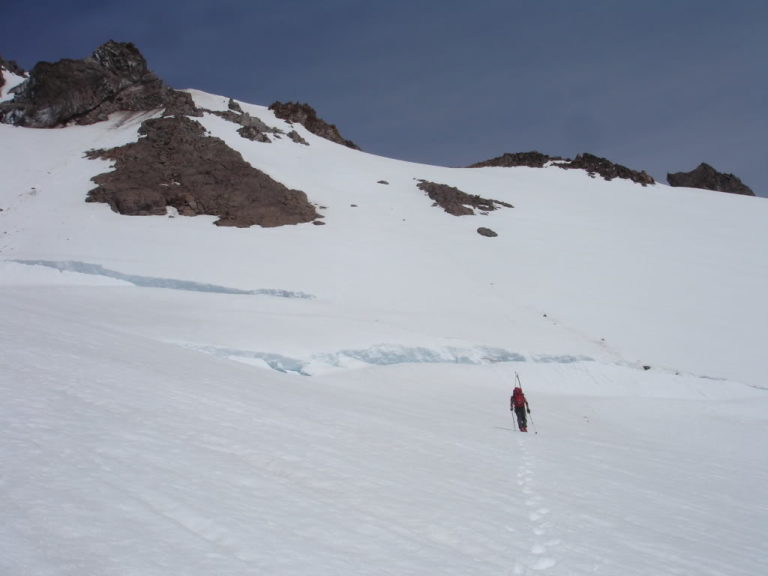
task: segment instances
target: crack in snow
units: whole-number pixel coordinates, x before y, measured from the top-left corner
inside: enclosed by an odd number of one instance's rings
[[[41,266],[55,269],[61,272],[69,272],[106,277],[124,281],[139,287],[159,288],[199,292],[239,295],[260,295],[284,298],[309,299],[315,299],[313,295],[303,292],[278,289],[259,289],[247,290],[191,281],[167,278],[127,274],[118,271],[107,269],[100,265],[77,261],[22,260],[9,260],[15,263],[33,266]]]
[[[359,349],[345,349],[334,352],[313,354],[305,358],[292,357],[276,353],[216,346],[204,346],[186,343],[179,344],[186,348],[245,363],[264,366],[279,372],[309,376],[328,368],[350,368],[373,365],[384,366],[412,363],[482,365],[510,362],[558,363],[591,362],[595,359],[585,356],[561,355],[541,355],[528,358],[522,354],[500,348],[480,346],[465,348],[455,347],[431,348],[420,346],[413,347],[391,344],[381,344]]]

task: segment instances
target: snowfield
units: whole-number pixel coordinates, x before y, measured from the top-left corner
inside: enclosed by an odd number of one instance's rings
[[[109,169],[109,162],[85,159],[84,151],[135,142],[138,126],[152,114],[120,115],[94,126],[39,131],[0,125],[0,433],[0,573],[11,575],[425,575],[636,575],[755,576],[768,573],[768,432],[768,392],[765,345],[768,340],[768,203],[765,199],[596,178],[559,168],[461,169],[412,164],[346,149],[277,119],[264,107],[240,103],[245,111],[280,129],[298,131],[309,147],[281,138],[267,145],[240,138],[236,125],[209,114],[199,121],[256,167],[287,186],[305,191],[327,224],[243,229],[214,227],[214,217],[128,217],[84,200],[94,175]],[[421,178],[515,205],[483,215],[455,217],[440,210],[415,186]],[[534,413],[528,435],[516,431],[508,406],[518,372]],[[228,99],[191,90],[199,106],[226,110]],[[498,232],[496,239],[477,235],[480,225]]]

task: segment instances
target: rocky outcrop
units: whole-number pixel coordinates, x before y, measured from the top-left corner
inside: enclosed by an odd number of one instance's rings
[[[597,174],[609,181],[615,178],[627,179],[640,184],[644,186],[655,183],[654,179],[644,171],[636,171],[610,161],[605,158],[599,157],[588,153],[578,154],[574,160],[557,164],[562,168],[567,169],[581,169],[587,171],[590,176]]]
[[[0,104],[0,121],[15,125],[39,128],[47,128],[65,125],[69,123],[90,124],[107,119],[108,115],[117,111],[147,111],[166,107],[166,114],[198,114],[189,94],[173,91],[148,69],[146,61],[133,44],[110,41],[100,47],[89,57],[82,60],[65,59],[54,63],[40,62],[33,68],[28,79],[17,88],[15,97],[12,101]]]
[[[670,186],[677,187],[684,187],[697,188],[743,195],[755,196],[755,193],[738,178],[732,174],[721,173],[708,164],[702,162],[698,167],[689,172],[667,173],[667,180]]]
[[[358,146],[349,140],[344,139],[339,132],[336,126],[327,123],[318,117],[316,111],[312,107],[307,104],[302,104],[295,102],[284,103],[277,101],[268,107],[279,118],[292,123],[298,123],[302,125],[313,134],[353,149],[360,150]]]
[[[249,140],[254,141],[265,143],[271,143],[271,140],[265,132],[265,131],[259,129],[258,127],[250,125],[246,125],[238,129],[238,133],[244,138]]]
[[[228,109],[234,112],[242,114],[243,112],[242,108],[241,107],[238,102],[237,102],[231,98],[228,101]]]
[[[581,169],[587,171],[592,176],[598,174],[608,181],[616,178],[629,179],[644,186],[655,183],[654,179],[644,171],[635,171],[606,159],[587,153],[580,154],[573,160],[550,156],[536,151],[518,153],[506,153],[501,156],[485,161],[470,165],[469,168],[496,167],[517,167],[521,166],[539,168],[545,167],[550,162],[564,169]]]
[[[293,142],[304,145],[309,146],[309,144],[297,131],[293,130],[286,135],[293,141]]]
[[[503,206],[512,209],[513,205],[496,200],[483,198],[477,195],[471,195],[449,185],[420,180],[417,187],[428,195],[428,197],[434,201],[434,205],[439,206],[449,213],[456,216],[469,215],[475,214],[475,209],[485,212],[493,211]]]
[[[220,111],[204,110],[227,120],[240,125],[238,132],[243,138],[264,143],[271,143],[270,134],[278,138],[285,133],[279,129],[268,126],[261,120],[243,111],[240,105],[230,98],[227,111]],[[305,145],[310,145],[294,129],[286,134],[293,142]]]
[[[542,168],[549,162],[555,160],[562,160],[562,158],[556,157],[552,157],[537,151],[529,151],[531,152],[513,153],[507,153],[492,159],[470,165],[469,168],[494,167],[525,167]]]
[[[163,116],[189,116],[202,117],[202,112],[195,104],[190,94],[168,88],[164,103],[165,108]]]
[[[219,216],[216,225],[245,227],[255,225],[270,227],[314,221],[319,216],[303,192],[289,189],[244,161],[241,155],[217,138],[207,136],[203,126],[190,118],[180,116],[146,120],[139,129],[142,136],[137,142],[109,150],[91,151],[88,157],[114,160],[114,170],[93,178],[98,187],[89,192],[87,201],[108,203],[115,212],[130,215],[164,215],[168,206],[178,209],[180,215],[193,216],[203,214]]]
[[[230,99],[227,111],[219,111],[205,110],[205,111],[218,116],[230,122],[240,125],[238,132],[242,137],[250,140],[265,143],[272,143],[269,134],[277,135],[283,133],[279,129],[267,126],[263,121],[243,111],[239,104]]]

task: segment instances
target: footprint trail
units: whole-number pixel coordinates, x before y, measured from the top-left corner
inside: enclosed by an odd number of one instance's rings
[[[524,502],[526,509],[525,517],[528,521],[527,528],[532,536],[527,541],[531,544],[528,553],[517,559],[510,574],[523,576],[544,573],[557,565],[557,560],[550,552],[560,544],[559,540],[547,537],[552,524],[548,519],[550,511],[546,506],[542,505],[542,498],[536,489],[536,485],[534,481],[535,469],[535,463],[525,440],[521,438],[518,442],[520,461],[517,472],[517,484],[519,491],[526,497]]]

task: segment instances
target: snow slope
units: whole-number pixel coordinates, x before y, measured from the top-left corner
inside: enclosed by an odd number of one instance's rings
[[[0,558],[0,573],[16,574],[618,574],[756,575],[768,570],[763,535],[768,520],[765,361],[768,279],[768,206],[763,199],[591,178],[583,172],[558,169],[452,169],[391,160],[340,147],[293,126],[310,145],[279,139],[268,145],[242,139],[233,124],[210,114],[201,119],[205,127],[279,182],[304,191],[325,216],[326,225],[238,229],[214,227],[209,217],[126,217],[82,200],[107,162],[84,159],[83,151],[134,142],[145,115],[114,115],[107,124],[36,131],[0,125],[0,204],[1,496]],[[432,180],[515,205],[489,214],[458,218],[442,212],[416,186],[416,179]],[[515,433],[507,404],[516,371],[524,379],[538,434]],[[273,126],[291,129],[265,108],[241,103],[243,109]],[[210,109],[226,109],[228,99],[192,91],[195,101]],[[479,225],[498,231],[496,239],[477,235]]]

